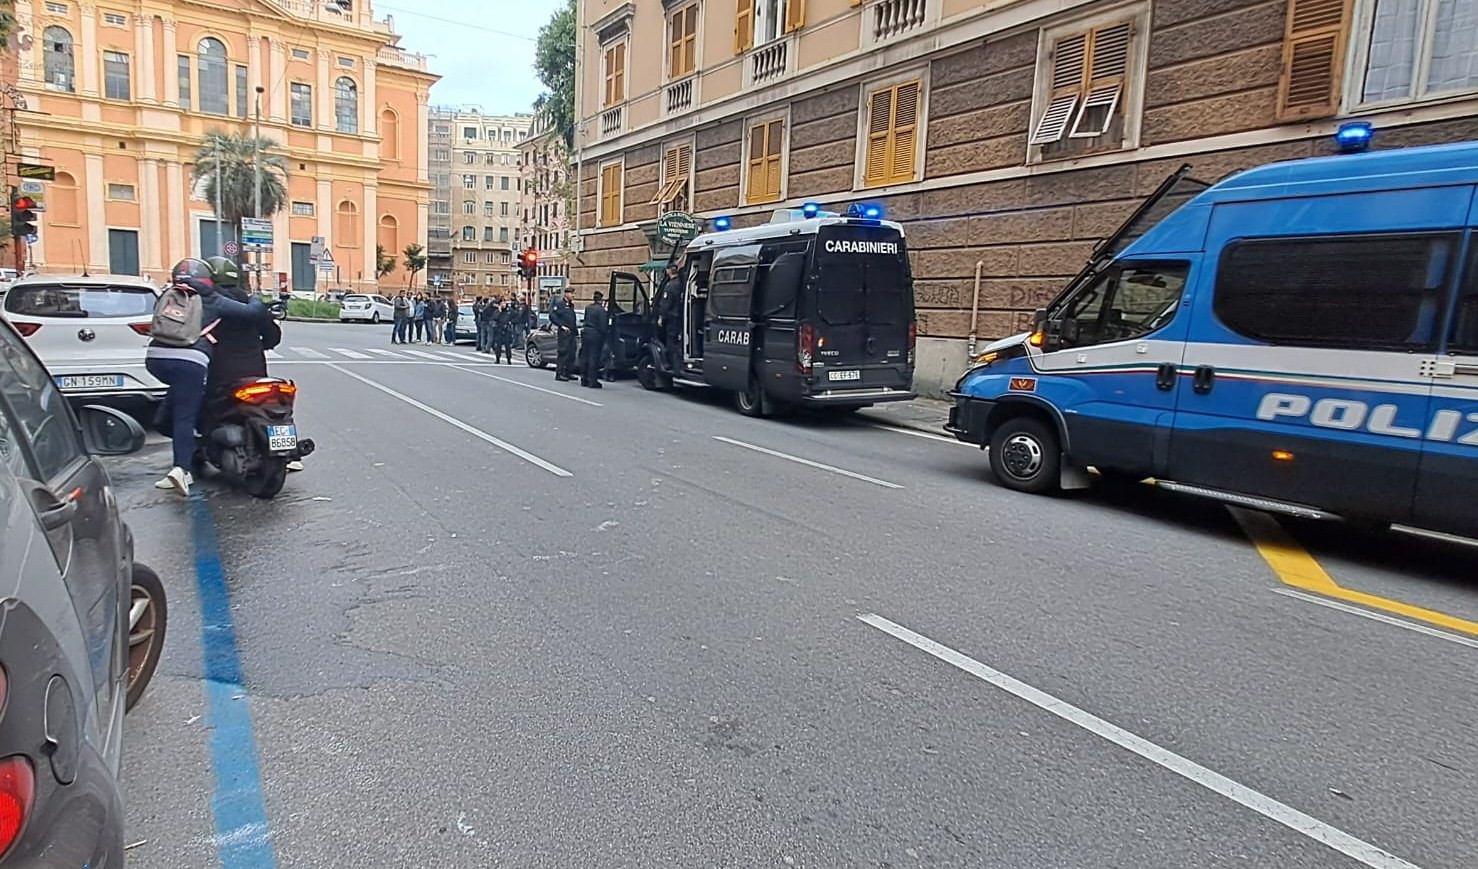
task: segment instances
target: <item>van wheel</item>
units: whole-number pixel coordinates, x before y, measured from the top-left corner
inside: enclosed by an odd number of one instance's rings
[[[997,428],[991,440],[989,457],[991,468],[998,482],[1010,489],[1033,494],[1046,494],[1059,488],[1061,454],[1057,436],[1046,424],[1030,417],[1017,417],[1002,424]]]
[[[741,414],[751,417],[761,417],[766,415],[763,396],[758,381],[751,376],[746,389],[734,392],[734,400],[736,408]]]

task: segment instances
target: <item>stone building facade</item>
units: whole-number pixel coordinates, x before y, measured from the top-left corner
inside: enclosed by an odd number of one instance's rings
[[[527,139],[532,121],[530,114],[492,115],[473,107],[438,109],[427,133],[434,139],[443,135],[441,128],[449,129],[450,143],[436,146],[443,150],[437,157],[447,156],[447,200],[433,203],[432,211],[449,214],[450,258],[444,288],[454,287],[462,295],[475,295],[507,290],[515,285],[512,251],[520,242],[521,225],[519,145]]]
[[[537,130],[520,147],[520,151],[522,246],[538,252],[538,276],[543,277],[570,277],[569,247],[573,222],[571,216],[574,189],[569,150],[560,136],[555,133]]]
[[[1377,148],[1478,138],[1478,18],[1443,0],[859,0],[581,0],[576,163],[580,179],[576,284],[584,294],[604,284],[610,269],[629,269],[649,259],[650,222],[669,207],[732,217],[735,227],[766,221],[773,209],[817,201],[834,210],[856,201],[876,202],[905,225],[917,284],[920,387],[938,393],[964,369],[972,320],[981,341],[1013,333],[1081,267],[1096,241],[1111,231],[1171,172],[1186,162],[1208,182],[1258,163],[1330,153],[1337,126],[1355,117],[1375,124]]]

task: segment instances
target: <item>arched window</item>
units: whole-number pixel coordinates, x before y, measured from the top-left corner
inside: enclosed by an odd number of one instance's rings
[[[400,145],[398,137],[398,116],[392,109],[386,108],[381,112],[379,122],[379,134],[381,138],[380,154],[382,158],[391,159],[398,159],[400,155]]]
[[[337,206],[335,218],[335,230],[334,244],[339,247],[350,248],[357,248],[360,244],[359,218],[357,206],[349,200],[343,200]]]
[[[358,117],[358,94],[356,82],[347,77],[339,77],[335,85],[335,104],[336,130],[341,133],[358,133],[359,128]]]
[[[389,214],[381,215],[379,222],[377,244],[381,246],[388,255],[395,256],[399,250],[398,239],[398,221],[396,217]]]
[[[58,225],[77,225],[79,220],[78,191],[75,178],[65,171],[57,171],[48,191],[48,207],[47,222]]]
[[[48,26],[43,32],[44,50],[44,73],[46,86],[51,90],[75,93],[75,64],[73,52],[73,43],[71,35],[65,28],[57,26]]]
[[[227,52],[224,43],[214,38],[206,37],[198,43],[198,70],[200,111],[207,113],[221,115],[227,115],[229,105]]]

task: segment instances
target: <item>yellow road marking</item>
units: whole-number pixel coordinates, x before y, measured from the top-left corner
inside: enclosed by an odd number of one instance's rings
[[[1322,567],[1271,515],[1229,506],[1231,513],[1276,575],[1285,584],[1309,592],[1380,610],[1478,637],[1478,623],[1426,608],[1342,587]]]

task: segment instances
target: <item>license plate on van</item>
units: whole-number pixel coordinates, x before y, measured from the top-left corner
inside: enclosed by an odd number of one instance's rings
[[[124,386],[124,375],[64,375],[54,377],[58,387],[63,390],[74,389],[116,388]]]
[[[273,452],[289,451],[296,448],[298,439],[295,425],[282,425],[280,426],[268,426],[267,429],[269,450]]]
[[[834,370],[828,372],[828,381],[853,381],[860,380],[860,370]]]

